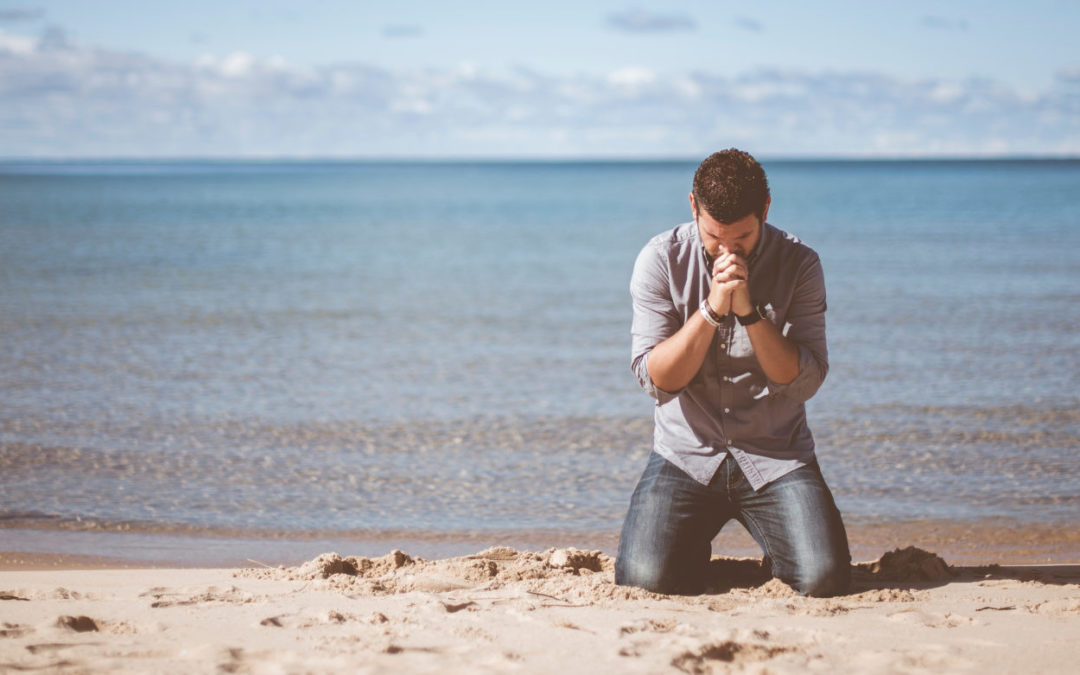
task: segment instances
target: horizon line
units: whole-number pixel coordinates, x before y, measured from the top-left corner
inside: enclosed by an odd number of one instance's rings
[[[242,163],[259,164],[282,163],[416,163],[447,164],[478,163],[669,163],[700,162],[706,155],[578,155],[556,156],[532,155],[510,156],[483,155],[413,156],[375,155],[338,156],[332,155],[290,155],[256,156],[247,155],[193,156],[168,155],[150,156],[24,156],[0,157],[0,164],[107,163],[160,163],[169,164],[192,163]],[[1032,161],[1080,161],[1080,154],[1038,154],[1034,153],[990,155],[934,155],[861,155],[853,154],[789,155],[764,153],[753,156],[762,162],[967,162]]]

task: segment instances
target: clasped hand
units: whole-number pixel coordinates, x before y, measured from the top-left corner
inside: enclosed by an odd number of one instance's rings
[[[748,281],[748,268],[744,259],[739,255],[722,249],[714,262],[711,272],[712,276],[708,301],[714,312],[721,317],[733,311],[736,315],[743,316],[754,311],[750,297]]]

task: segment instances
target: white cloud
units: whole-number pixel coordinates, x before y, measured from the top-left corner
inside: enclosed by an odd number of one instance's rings
[[[227,77],[242,77],[249,74],[255,61],[254,57],[246,52],[238,51],[230,54],[222,60],[220,67],[221,73]]]
[[[612,71],[607,75],[606,80],[609,85],[619,88],[634,90],[638,90],[656,81],[656,74],[652,71],[648,69],[639,67],[627,67]]]
[[[477,78],[479,71],[478,67],[474,63],[466,61],[458,64],[454,69],[454,75],[461,80],[473,80]]]
[[[0,153],[4,156],[126,156],[693,155],[734,143],[773,155],[1063,154],[1080,152],[1080,101],[1075,70],[1064,70],[1047,90],[1025,93],[991,80],[905,80],[874,72],[821,72],[757,70],[729,78],[709,71],[664,73],[638,67],[564,77],[522,68],[497,73],[467,62],[442,68],[389,70],[355,63],[312,68],[296,66],[279,57],[264,59],[239,51],[220,57],[208,55],[186,64],[92,48],[53,38],[49,44],[20,42],[0,32]]]
[[[942,103],[950,103],[958,101],[964,97],[965,91],[964,87],[956,83],[936,83],[930,90],[929,95],[932,100]]]
[[[702,94],[702,87],[690,77],[679,77],[672,80],[672,86],[681,96],[687,99],[694,100],[699,99]]]
[[[36,43],[34,39],[6,33],[0,29],[0,52],[6,52],[21,55],[28,55],[34,51]]]
[[[425,115],[430,114],[433,110],[432,104],[420,97],[410,98],[396,99],[390,102],[390,111],[398,113],[409,113],[421,115]]]

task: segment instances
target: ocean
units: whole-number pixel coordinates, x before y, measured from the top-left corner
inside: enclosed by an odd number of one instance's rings
[[[114,162],[0,162],[0,534],[0,549],[160,557],[197,563],[242,557],[241,550],[259,550],[268,558],[301,554],[287,542],[449,542],[518,541],[597,540],[609,549],[650,448],[652,402],[637,386],[629,370],[629,278],[635,255],[652,235],[690,219],[687,197],[696,162]],[[1080,521],[1080,484],[1075,467],[1080,430],[1080,160],[784,161],[764,161],[774,198],[769,222],[809,243],[823,258],[828,293],[829,377],[807,409],[823,470],[850,527],[924,522],[1075,529]]]

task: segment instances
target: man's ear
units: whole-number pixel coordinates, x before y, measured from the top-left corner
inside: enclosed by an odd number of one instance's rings
[[[690,192],[688,196],[693,216],[696,218],[698,211],[697,205],[694,196],[693,192]]]
[[[763,209],[761,218],[762,222],[766,222],[768,212],[771,205],[771,195],[766,201]]]

